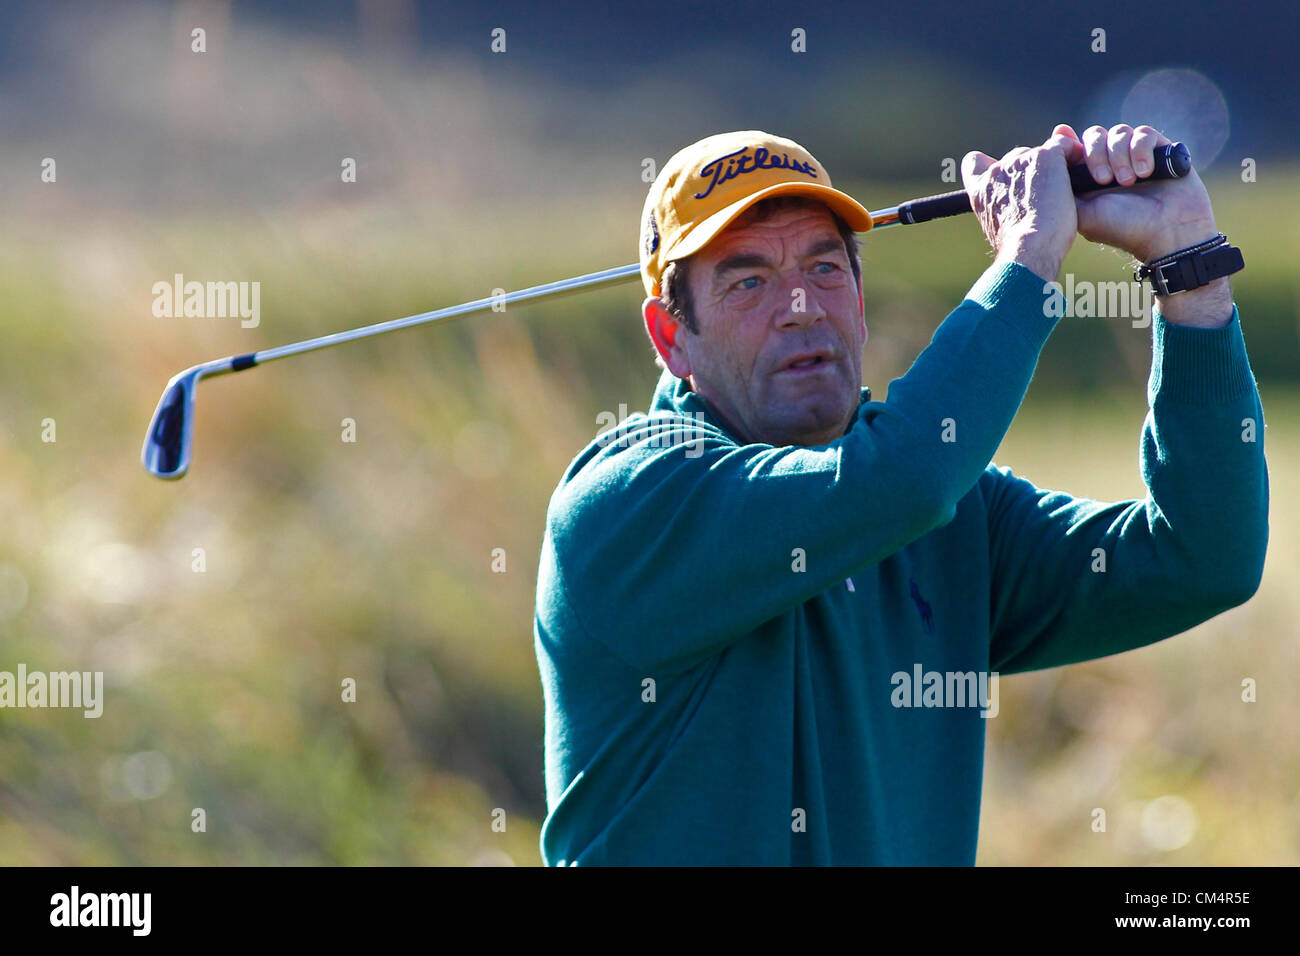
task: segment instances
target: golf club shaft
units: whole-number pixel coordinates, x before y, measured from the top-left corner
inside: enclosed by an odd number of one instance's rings
[[[178,479],[187,472],[191,456],[195,392],[199,380],[242,370],[285,357],[321,349],[439,320],[495,310],[512,304],[628,282],[639,277],[639,264],[633,264],[492,296],[449,307],[264,350],[203,363],[180,372],[170,380],[154,412],[141,454],[143,466],[152,474],[163,479]],[[909,225],[972,211],[969,198],[963,190],[913,201],[871,213],[873,230],[895,225]],[[1147,178],[1164,179],[1183,177],[1190,169],[1190,158],[1181,143],[1156,149],[1156,170]],[[1071,183],[1076,195],[1108,187],[1095,182],[1085,165],[1070,168]]]
[[[594,289],[627,281],[639,274],[639,265],[632,264],[472,301],[457,305],[272,348],[218,360],[204,376],[209,376],[229,371],[238,371],[278,359],[435,321],[503,308],[508,305],[544,297],[555,297],[583,290]]]
[[[640,274],[636,263],[536,286],[498,296],[488,297],[449,307],[242,355],[228,357],[208,364],[204,373],[208,376],[241,370],[282,358],[439,320],[478,313],[529,300],[616,285],[633,280]],[[894,225],[909,225],[971,212],[969,197],[964,190],[912,200],[898,206],[871,212],[874,230]],[[1156,148],[1155,168],[1147,179],[1181,178],[1190,170],[1190,160],[1186,146],[1177,143]],[[1070,169],[1072,188],[1076,195],[1112,187],[1096,183],[1085,165],[1076,165]]]

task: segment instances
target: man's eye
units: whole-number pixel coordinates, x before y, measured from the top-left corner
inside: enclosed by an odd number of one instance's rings
[[[734,287],[740,290],[750,290],[757,287],[757,285],[760,281],[759,277],[755,276],[751,276],[743,279],[736,283]]]
[[[838,265],[832,262],[827,261],[823,261],[816,264],[815,269],[820,271],[823,274],[829,274],[839,269]],[[828,267],[824,269],[821,267]]]

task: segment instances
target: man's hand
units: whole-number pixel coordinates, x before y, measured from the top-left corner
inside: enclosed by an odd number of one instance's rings
[[[1214,237],[1218,233],[1207,190],[1194,169],[1180,179],[1154,181],[1137,190],[1129,189],[1152,171],[1154,148],[1172,142],[1151,126],[1089,127],[1081,140],[1071,127],[1061,123],[1039,148],[1016,147],[998,161],[981,152],[967,153],[962,162],[963,182],[979,221],[999,261],[1016,261],[1046,280],[1055,280],[1076,231],[1087,239],[1127,251],[1143,263]],[[1232,316],[1231,292],[1225,277],[1193,291],[1156,299],[1161,316],[1174,323],[1211,327],[1224,325]],[[1067,167],[1085,161],[1096,182],[1119,187],[1074,198],[1068,179]]]
[[[1079,226],[1075,201],[1068,178],[1068,165],[1082,161],[1085,148],[1067,127],[1058,126],[1051,137],[1038,148],[1016,147],[998,161],[979,151],[970,152],[962,159],[962,176],[972,207],[999,261],[1016,261],[1047,281],[1055,281]]]
[[[1077,198],[1078,232],[1088,240],[1123,249],[1144,263],[1215,236],[1218,232],[1206,188],[1193,168],[1185,178],[1155,182],[1135,191],[1120,187]],[[1083,147],[1085,162],[1097,183],[1130,187],[1153,169],[1153,149],[1172,142],[1152,127],[1143,125],[1134,128],[1121,124],[1107,130],[1097,125],[1085,130],[1082,142],[1069,125],[1057,125],[1053,133],[1067,136]]]
[[[1144,263],[1217,236],[1218,232],[1207,191],[1194,168],[1183,178],[1153,182],[1139,190],[1120,188],[1089,194],[1076,200],[1079,233],[1088,239],[1127,251]],[[1150,126],[1131,127],[1120,124],[1107,130],[1097,125],[1086,130],[1082,142],[1085,160],[1096,182],[1130,187],[1152,170],[1154,148],[1172,142]],[[1168,296],[1157,296],[1157,308],[1164,319],[1179,324],[1218,328],[1231,320],[1233,312],[1230,288],[1226,277],[1189,292]],[[1065,135],[1079,144],[1079,139],[1069,126],[1057,125],[1053,135]]]

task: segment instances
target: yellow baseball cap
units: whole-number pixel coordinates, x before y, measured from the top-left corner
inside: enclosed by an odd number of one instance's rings
[[[660,295],[660,278],[668,263],[695,254],[755,202],[777,195],[804,195],[824,202],[857,232],[866,232],[873,226],[870,212],[847,194],[832,188],[829,176],[819,162],[798,143],[762,131],[750,130],[711,135],[677,152],[668,161],[650,188],[641,217],[640,272],[648,295]]]

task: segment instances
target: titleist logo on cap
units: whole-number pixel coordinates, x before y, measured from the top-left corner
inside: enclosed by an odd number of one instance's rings
[[[712,177],[708,187],[704,192],[695,194],[693,198],[702,199],[708,196],[716,186],[740,175],[760,169],[790,169],[817,178],[815,168],[810,164],[791,159],[788,154],[773,154],[763,147],[756,148],[752,155],[747,155],[750,147],[746,146],[738,150],[713,160],[703,166],[700,170],[700,177]]]

